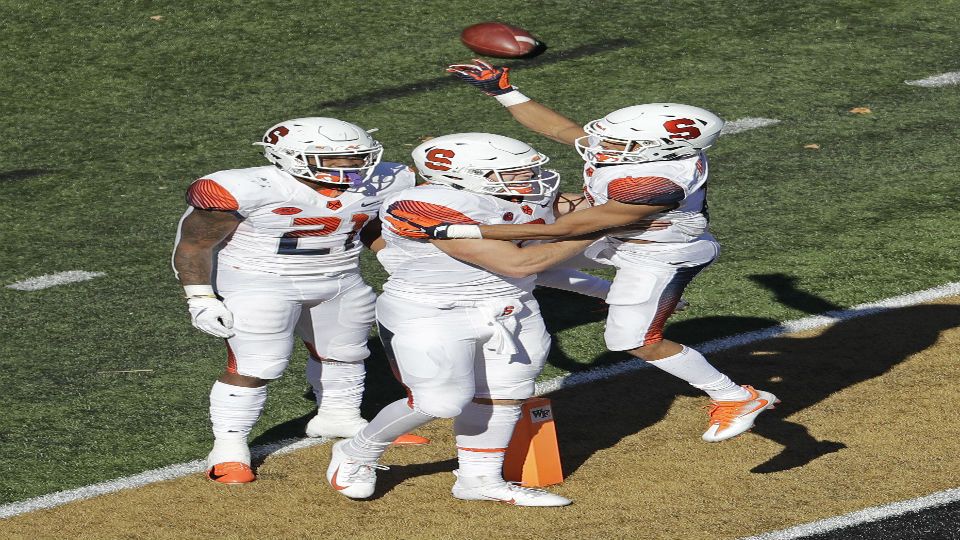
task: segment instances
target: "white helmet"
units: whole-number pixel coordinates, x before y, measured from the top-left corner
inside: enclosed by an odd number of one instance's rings
[[[280,169],[296,177],[317,182],[345,185],[358,184],[368,179],[381,159],[383,151],[382,145],[370,136],[369,132],[351,123],[331,118],[319,117],[293,119],[279,123],[266,131],[261,142],[252,143],[264,147],[264,156]],[[336,156],[358,157],[363,159],[363,164],[355,167],[320,167],[320,160]]]
[[[595,165],[645,162],[669,160],[691,156],[713,145],[720,134],[724,121],[716,115],[704,109],[688,105],[669,103],[652,103],[623,108],[609,113],[603,118],[589,122],[584,128],[588,135],[577,139],[575,145],[583,160]],[[623,150],[604,148],[603,142],[626,146]]]
[[[559,187],[559,175],[556,171],[541,169],[550,159],[525,143],[505,136],[483,133],[460,133],[433,138],[416,147],[412,152],[413,161],[421,177],[431,183],[448,185],[456,188],[481,194],[532,197],[548,196]],[[531,170],[533,177],[518,179],[505,178],[504,173],[520,173]]]

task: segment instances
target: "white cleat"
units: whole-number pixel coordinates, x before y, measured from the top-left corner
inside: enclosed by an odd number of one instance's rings
[[[342,448],[349,440],[345,440],[335,443],[332,447],[332,457],[326,473],[327,480],[334,489],[345,496],[354,499],[366,499],[373,495],[376,484],[376,469],[385,470],[389,468],[374,462],[363,462],[355,460],[343,452]]]
[[[319,409],[317,415],[308,422],[305,431],[307,437],[340,438],[349,438],[354,436],[369,423],[360,416],[359,409],[333,409],[329,410]]]
[[[466,477],[458,475],[458,471],[453,472],[458,477],[451,491],[455,498],[463,500],[479,500],[501,502],[518,506],[549,507],[554,507],[570,505],[572,501],[568,499],[543,490],[522,487],[514,483],[508,483],[501,478],[485,477]]]
[[[752,428],[757,416],[765,410],[774,408],[775,404],[781,402],[774,394],[764,391],[758,391],[750,386],[742,386],[751,393],[751,397],[742,401],[712,401],[709,409],[710,423],[708,428],[701,438],[708,442],[718,442],[732,438]]]

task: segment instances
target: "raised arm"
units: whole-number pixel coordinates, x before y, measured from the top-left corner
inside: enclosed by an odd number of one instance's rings
[[[555,141],[570,145],[578,138],[586,135],[581,126],[572,120],[552,109],[521,94],[509,81],[509,67],[495,67],[481,60],[475,59],[473,64],[455,64],[448,67],[447,71],[491,96],[495,97],[510,113],[517,122],[529,129]]]

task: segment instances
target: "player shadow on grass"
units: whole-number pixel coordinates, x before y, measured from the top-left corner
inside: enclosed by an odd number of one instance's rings
[[[40,168],[32,168],[30,169],[19,169],[0,172],[0,183],[8,181],[15,181],[60,172],[54,169]]]
[[[851,386],[884,374],[906,358],[931,346],[943,330],[960,326],[960,305],[919,305],[881,312],[839,322],[818,336],[808,338],[778,337],[709,355],[714,364],[736,381],[772,391],[782,400],[782,404],[759,418],[753,433],[783,445],[782,452],[750,468],[753,473],[777,472],[803,466],[815,459],[847,447],[843,442],[816,440],[806,427],[786,418]],[[685,383],[656,369],[649,369],[607,380],[550,393],[558,423],[558,435],[566,475],[574,472],[597,451],[613,446],[626,436],[634,434],[661,421],[677,395],[703,397]],[[710,338],[715,329],[722,329],[719,336],[774,326],[778,321],[748,317],[705,317],[678,322],[668,328],[667,336],[677,341],[694,344]],[[814,314],[837,310],[841,307],[794,287],[795,279],[780,273],[749,278],[772,292],[780,303]],[[556,350],[552,362],[584,368]],[[597,361],[623,360],[624,356],[605,353]],[[852,411],[848,417],[836,418],[835,422],[856,422],[858,413]],[[691,441],[698,438],[699,432],[690,432]]]
[[[880,312],[839,322],[815,338],[777,337],[708,355],[716,366],[736,381],[774,392],[783,402],[760,417],[752,432],[782,445],[781,452],[751,467],[751,473],[770,473],[801,467],[815,459],[847,447],[842,441],[818,441],[804,426],[786,418],[856,384],[884,374],[906,358],[933,345],[943,330],[960,326],[960,305],[919,305]],[[654,368],[549,393],[558,422],[558,434],[565,474],[572,474],[593,454],[662,421],[677,395],[706,398],[683,382]],[[672,340],[693,344],[715,338],[771,327],[780,323],[767,318],[724,316],[687,319],[670,325],[665,334]],[[546,321],[551,333],[605,318],[593,299],[552,290],[537,293]],[[404,396],[403,389],[393,377],[378,339],[370,340],[371,356],[367,363],[367,388],[362,409],[365,418],[370,418],[384,406]],[[833,311],[841,307],[795,287],[795,278],[778,273],[749,278],[770,291],[779,302],[811,314]],[[457,465],[455,459],[438,462],[398,466],[385,473],[378,486],[376,498],[410,477],[452,471]],[[568,371],[578,371],[630,359],[623,353],[603,353],[590,364],[578,363],[554,346],[549,362]],[[266,430],[253,444],[300,436],[313,412]],[[837,422],[857,422],[855,411],[846,416],[833,419]],[[699,442],[700,431],[690,431],[691,444],[709,444]]]

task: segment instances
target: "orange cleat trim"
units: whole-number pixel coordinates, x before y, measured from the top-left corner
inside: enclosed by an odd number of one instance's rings
[[[428,438],[412,434],[405,434],[398,437],[393,441],[392,445],[407,446],[427,445],[431,442]]]
[[[209,479],[218,482],[226,484],[239,484],[252,482],[256,480],[256,476],[251,467],[245,463],[237,462],[223,462],[215,465],[208,470],[206,474]]]
[[[759,398],[759,394],[752,386],[744,385],[743,387],[750,392],[750,398],[740,401],[712,401],[709,407],[710,426],[714,425],[718,425],[718,433],[731,425],[736,418],[749,414],[764,408],[776,408],[765,399]],[[746,405],[752,401],[756,401],[758,404],[750,410],[744,410]],[[774,402],[779,403],[780,399]]]

